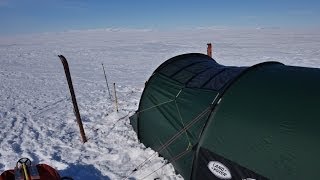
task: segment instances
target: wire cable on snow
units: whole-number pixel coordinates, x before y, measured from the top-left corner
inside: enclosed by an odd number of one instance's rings
[[[156,172],[161,169],[168,164],[170,163],[168,162],[172,163],[178,160],[192,150],[192,148],[190,148],[182,152],[176,156],[172,158],[164,164],[157,169],[147,175],[140,179],[141,180],[143,180],[150,176]]]
[[[156,154],[161,152],[171,144],[177,139],[185,132],[190,128],[192,127],[192,125],[199,121],[206,113],[211,111],[212,107],[211,105],[209,106],[191,121],[183,128],[179,131],[173,136],[164,144],[160,147],[151,155],[144,161],[140,164],[125,177],[124,180],[126,180],[133,174],[137,171],[141,169],[146,163],[147,162],[151,160],[155,155]],[[187,148],[187,150],[190,150],[192,148]]]

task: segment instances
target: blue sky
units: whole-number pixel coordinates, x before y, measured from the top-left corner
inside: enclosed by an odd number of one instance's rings
[[[84,29],[107,28],[113,27],[122,28],[137,28],[170,29],[219,26],[238,27],[283,27],[298,28],[305,27],[307,28],[320,27],[320,0],[215,0],[0,0],[0,35],[42,32],[52,32],[79,29]]]

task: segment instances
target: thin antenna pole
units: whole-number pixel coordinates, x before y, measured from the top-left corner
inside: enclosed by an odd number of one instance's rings
[[[80,132],[82,139],[83,143],[87,142],[87,140],[83,126],[81,119],[80,114],[77,103],[76,98],[74,91],[74,90],[71,77],[69,68],[68,63],[66,59],[63,55],[58,55],[64,67],[64,72],[65,70],[66,77],[68,84],[72,100],[74,108],[74,112],[76,117],[77,122],[79,126]]]
[[[102,62],[103,72],[104,70],[104,75],[106,82],[109,96],[110,100],[111,98],[111,96],[108,83],[107,78],[105,71],[105,69],[103,64]]]
[[[116,110],[118,113],[118,101],[116,92],[116,88],[115,83],[113,83],[114,87],[114,92],[115,100]]]

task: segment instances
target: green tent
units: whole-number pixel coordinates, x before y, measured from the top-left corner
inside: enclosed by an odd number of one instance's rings
[[[194,53],[176,56],[166,61],[156,69],[146,84],[137,112],[129,119],[140,141],[157,152],[172,163],[176,171],[186,179],[198,180],[215,179],[251,179],[318,179],[320,156],[316,154],[320,153],[320,69],[289,66],[276,62],[265,62],[249,67],[234,67],[221,65],[207,55]]]

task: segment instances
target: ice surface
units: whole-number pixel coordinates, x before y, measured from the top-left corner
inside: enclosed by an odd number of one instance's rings
[[[209,41],[213,43],[214,58],[220,63],[226,65],[248,66],[265,61],[278,61],[288,65],[293,65],[313,67],[320,67],[320,31],[307,30],[259,29],[198,28],[198,29],[167,31],[145,30],[106,29],[52,33],[47,33],[6,37],[0,37],[0,170],[12,169],[19,158],[26,157],[32,159],[34,163],[46,163],[59,170],[60,174],[71,176],[77,179],[120,179],[125,177],[138,165],[155,152],[139,143],[135,133],[129,123],[129,117],[137,108],[144,84],[157,66],[169,58],[179,54],[195,52],[206,53],[206,45]],[[73,113],[73,109],[62,65],[57,55],[62,54],[68,59],[76,95],[88,142],[82,144]],[[166,162],[162,157],[155,157],[138,171],[130,176],[131,179],[139,179],[162,166]],[[173,168],[170,164],[157,171],[146,179],[160,178],[166,180],[177,180],[182,178],[174,172]],[[110,99],[107,90],[101,64],[104,63],[112,95],[113,95],[112,83],[115,82],[119,101],[119,112],[115,112],[114,97]]]

